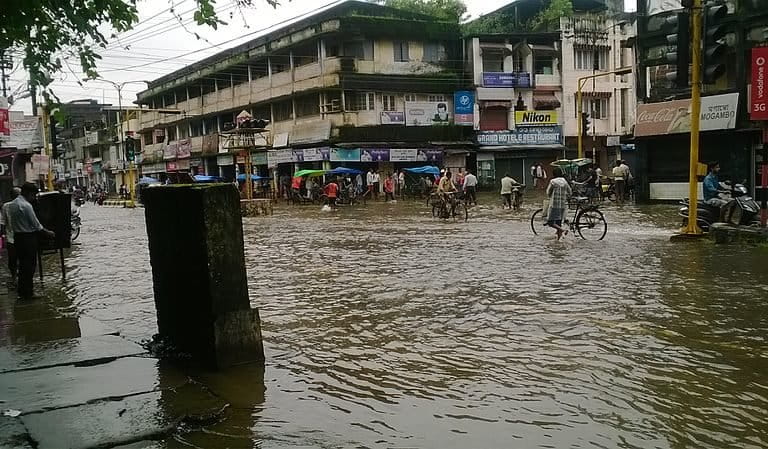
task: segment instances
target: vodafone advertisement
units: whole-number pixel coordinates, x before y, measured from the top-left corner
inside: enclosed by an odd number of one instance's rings
[[[749,110],[751,120],[768,120],[768,87],[766,83],[768,79],[768,47],[757,47],[752,49],[751,62],[752,66],[751,87],[751,98]]]

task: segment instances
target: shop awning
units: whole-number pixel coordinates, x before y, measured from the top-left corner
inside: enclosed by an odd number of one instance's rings
[[[361,170],[353,169],[345,167],[337,167],[332,170],[328,171],[327,174],[332,175],[355,175],[364,173]]]
[[[491,108],[498,107],[509,108],[511,105],[511,101],[495,101],[485,100],[480,104],[484,108]]]
[[[431,174],[436,176],[440,176],[440,169],[435,166],[423,166],[421,167],[409,168],[405,168],[404,170],[412,173],[421,174]]]
[[[561,107],[561,102],[557,99],[553,93],[534,93],[533,100],[533,105],[535,110],[553,110]]]
[[[612,92],[587,91],[589,92],[582,91],[582,97],[599,98],[609,98],[612,96]]]
[[[253,181],[257,181],[270,179],[271,178],[252,174],[251,176],[251,180]],[[244,173],[237,176],[237,180],[240,182],[245,182],[246,176]]]
[[[315,170],[307,169],[305,170],[300,170],[294,173],[293,177],[301,177],[306,176],[313,177],[322,176],[327,172],[324,170]]]

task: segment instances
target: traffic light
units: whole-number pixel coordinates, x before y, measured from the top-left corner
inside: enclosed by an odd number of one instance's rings
[[[51,154],[53,159],[59,159],[61,155],[59,153],[59,145],[57,131],[57,121],[54,115],[50,115],[49,120],[50,141],[51,147]]]
[[[703,32],[702,71],[702,82],[705,84],[714,84],[719,78],[725,74],[726,68],[724,61],[727,46],[719,42],[726,36],[726,29],[722,22],[724,18],[728,15],[727,5],[710,5],[704,7]]]
[[[125,145],[125,152],[127,160],[133,162],[135,159],[135,141],[132,136],[127,136],[124,141]]]
[[[589,114],[585,112],[581,112],[581,129],[582,131],[581,135],[583,136],[587,136],[589,134],[591,123],[589,116]]]
[[[673,82],[675,87],[683,89],[689,87],[690,41],[690,12],[680,12],[665,19],[665,27],[669,30],[674,32],[666,35],[667,45],[673,49],[666,53],[666,57],[667,61],[675,66],[675,71],[666,73],[666,78]]]

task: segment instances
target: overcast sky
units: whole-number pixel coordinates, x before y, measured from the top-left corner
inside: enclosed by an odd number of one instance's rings
[[[212,54],[246,41],[269,31],[270,26],[278,27],[283,23],[299,16],[306,15],[338,2],[334,0],[283,0],[281,5],[274,9],[264,2],[255,1],[256,7],[240,10],[234,6],[234,0],[218,0],[217,12],[229,24],[216,30],[195,26],[191,19],[194,6],[194,0],[139,0],[140,23],[133,30],[120,34],[118,39],[112,39],[107,49],[102,52],[103,59],[97,68],[102,78],[119,83],[131,81],[123,86],[122,97],[124,105],[132,104],[137,93],[145,87],[141,80],[152,80]],[[91,98],[117,105],[118,96],[116,88],[110,83],[103,81],[88,81],[82,88],[77,81],[82,78],[77,61],[72,61],[58,77],[54,85],[55,91],[62,101]],[[510,2],[510,0],[465,0],[471,17],[476,17],[494,10]],[[11,75],[11,88],[22,87],[25,75],[20,69]],[[30,112],[30,100],[26,99],[18,102],[13,108]],[[172,1],[175,11],[182,19],[183,26],[169,9]],[[635,0],[626,0],[628,9],[634,10]],[[199,33],[200,39],[195,38],[194,33]]]

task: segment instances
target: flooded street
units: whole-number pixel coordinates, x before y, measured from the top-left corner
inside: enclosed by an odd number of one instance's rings
[[[609,233],[602,242],[534,237],[529,226],[530,209],[515,213],[501,210],[495,197],[482,197],[487,205],[471,209],[469,223],[438,222],[423,203],[373,204],[326,214],[317,206],[276,208],[274,216],[245,219],[244,227],[251,302],[261,313],[267,363],[264,374],[249,367],[224,375],[199,374],[200,380],[221,386],[237,398],[224,421],[149,447],[495,448],[520,447],[682,448],[768,447],[768,274],[766,249],[696,243],[669,243],[669,237],[677,223],[674,206],[604,207]],[[134,342],[149,338],[157,331],[143,209],[135,210],[87,206],[82,209],[83,234],[67,260],[69,275],[64,289],[78,314],[101,321]]]

